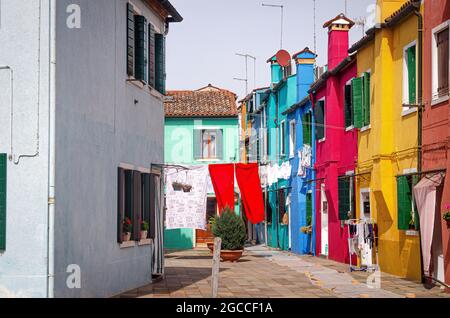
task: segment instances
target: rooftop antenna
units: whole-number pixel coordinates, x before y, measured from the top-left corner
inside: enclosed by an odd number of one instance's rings
[[[283,38],[284,20],[284,6],[282,5],[268,4],[262,3],[263,8],[264,7],[268,7],[279,8],[281,9],[281,34],[280,49],[284,48],[283,47]]]
[[[316,23],[316,0],[313,0],[313,25],[314,29],[313,33],[314,41],[314,52],[317,52],[317,40]]]
[[[249,58],[253,60],[254,68],[254,85],[256,89],[256,62],[257,58],[253,56],[248,54],[236,53],[237,56],[244,57],[245,59],[245,60],[246,80],[248,84],[248,60]],[[246,94],[248,94],[248,87],[246,87]]]
[[[355,25],[360,26],[358,27],[362,27],[362,35],[364,38],[365,34],[365,28],[367,21],[365,17],[359,17],[361,18],[354,19]]]
[[[344,0],[345,6],[345,14],[347,17],[348,13],[348,5],[347,0]]]

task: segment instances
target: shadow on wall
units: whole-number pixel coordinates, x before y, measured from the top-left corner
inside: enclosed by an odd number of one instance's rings
[[[378,225],[378,232],[379,230],[378,236],[380,237],[391,229],[391,227],[395,225],[393,220],[390,214],[382,192],[380,191],[374,191],[375,204],[374,206],[376,213],[376,217]]]
[[[164,248],[170,250],[186,250],[194,248],[193,235],[193,229],[176,229],[172,230],[164,230]]]

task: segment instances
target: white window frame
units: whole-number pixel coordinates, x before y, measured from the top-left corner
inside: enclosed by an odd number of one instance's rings
[[[286,135],[286,121],[284,120],[283,119],[280,123],[279,132],[280,130],[280,155],[282,156],[286,155],[286,139],[285,141]]]
[[[364,211],[364,201],[363,199],[365,194],[368,194],[369,198],[370,212],[370,219],[372,219],[372,209],[371,196],[371,192],[370,188],[361,188],[360,191],[360,219],[366,219]]]
[[[402,97],[402,103],[403,101],[402,110],[402,116],[408,115],[417,111],[417,108],[409,106],[409,83],[408,56],[407,52],[411,47],[416,46],[416,57],[418,56],[417,47],[417,42],[418,41],[414,40],[403,48],[403,60],[402,83],[403,88]],[[416,84],[416,99],[415,103],[417,103],[417,81]],[[418,70],[418,63],[416,58],[416,70]]]
[[[431,105],[435,105],[450,99],[450,95],[445,96],[441,97],[438,96],[438,65],[437,46],[436,35],[440,32],[449,27],[449,38],[450,36],[450,20],[448,20],[432,29],[432,92],[431,101],[432,99]],[[449,60],[450,58],[450,44],[449,46]],[[449,78],[450,76],[450,65],[449,67]],[[449,80],[450,83],[450,77]]]
[[[207,128],[209,129],[202,129],[201,132],[201,148],[202,160],[210,161],[217,160],[218,160],[217,155],[218,151],[217,146],[217,141],[218,137],[217,133],[217,129],[213,129]],[[214,146],[214,156],[209,157],[205,157],[204,152],[205,151],[204,146],[204,138],[206,133],[210,134],[213,133],[214,133],[215,137]]]
[[[324,137],[317,142],[322,143],[326,141],[327,134],[326,133],[326,98],[325,96],[323,97],[316,102],[320,102],[323,101],[324,103],[323,115],[324,117],[323,125],[324,131]]]
[[[296,138],[296,120],[294,119],[289,122],[289,154],[290,158],[294,158],[295,156]]]

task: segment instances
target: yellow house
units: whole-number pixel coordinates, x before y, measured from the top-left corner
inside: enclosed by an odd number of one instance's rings
[[[250,146],[251,129],[252,129],[251,123],[248,119],[248,105],[249,95],[239,102],[239,106],[238,109],[239,113],[240,145],[240,163],[248,163],[248,158],[250,150],[249,148]]]
[[[378,24],[367,32],[366,36],[350,48],[350,53],[357,54],[358,74],[361,78],[358,96],[363,105],[363,112],[360,117],[358,140],[358,156],[356,189],[355,193],[357,217],[374,219],[378,229],[378,261],[381,271],[414,280],[421,280],[421,268],[420,241],[418,227],[418,218],[412,196],[412,188],[418,178],[418,158],[419,154],[418,113],[418,63],[420,55],[418,36],[419,19],[416,13],[422,11],[420,1],[388,0],[377,0]]]

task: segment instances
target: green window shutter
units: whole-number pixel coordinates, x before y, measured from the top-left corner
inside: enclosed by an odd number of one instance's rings
[[[345,115],[345,126],[348,127],[352,126],[353,124],[352,102],[352,86],[350,85],[346,85],[345,88],[344,106],[345,110],[344,109]]]
[[[147,55],[147,51],[148,47],[147,40],[148,42],[147,29],[147,21],[145,17],[136,15],[135,18],[135,78],[143,81],[147,83],[147,62],[148,64]]]
[[[216,151],[217,159],[222,160],[224,159],[224,151],[223,134],[223,130],[217,130],[216,133]]]
[[[310,112],[306,112],[308,113],[303,114],[302,118],[302,122],[303,140],[303,144],[310,145],[311,145],[311,116]]]
[[[308,222],[311,221],[312,221],[312,195],[311,193],[307,193],[306,198],[306,215],[307,225],[309,225]]]
[[[412,105],[416,104],[416,46],[412,46],[414,47],[410,47],[407,51],[407,58],[408,76],[408,80],[409,100],[409,104]]]
[[[324,108],[325,104],[324,101],[319,101],[314,109],[315,113],[316,125],[316,140],[318,141],[324,139],[325,135],[325,126],[324,128],[325,123],[325,119]]]
[[[150,227],[154,224],[151,220],[151,199],[150,201],[151,193],[151,178],[150,174],[146,173],[142,175],[142,219],[148,223]],[[148,236],[142,239],[145,239],[149,238],[150,231],[148,231],[147,235]]]
[[[350,204],[350,182],[349,178],[339,178],[338,181],[339,209],[339,220],[348,220],[348,213],[349,213],[351,209]]]
[[[371,101],[370,90],[370,77],[371,77],[370,73],[366,72],[364,73],[363,86],[364,84],[363,91],[363,126],[367,126],[370,125],[370,105]]]
[[[411,193],[411,189],[409,181],[407,176],[402,176],[397,178],[397,192],[398,214],[398,230],[409,230],[409,224],[411,219],[412,205],[411,198],[412,200]]]
[[[141,232],[141,228],[142,202],[142,192],[141,188],[142,184],[141,177],[141,173],[138,171],[133,171],[133,208],[132,215],[133,229],[132,236],[133,240],[138,241],[142,238],[140,236]]]
[[[419,183],[420,179],[418,175],[414,175],[412,178],[412,182],[411,191],[412,199],[414,202],[413,209],[414,207],[414,214],[415,230],[419,231],[420,229],[420,217],[418,211],[417,206],[415,202],[414,194],[413,190],[415,186]]]
[[[118,243],[123,243],[123,227],[122,225],[124,220],[125,214],[125,173],[124,169],[120,168],[118,170],[118,200],[117,221],[118,228],[117,233],[117,239]]]
[[[199,160],[203,158],[202,153],[202,130],[198,129],[194,129],[193,148],[194,159],[197,160]]]
[[[156,65],[155,58],[155,28],[152,24],[148,24],[148,32],[149,36],[148,43],[149,50],[148,75],[148,83],[151,87],[155,87],[156,74],[155,69]]]
[[[6,208],[7,202],[7,154],[0,154],[0,251],[6,250],[6,222],[7,206]]]
[[[155,62],[156,66],[155,68],[156,74],[155,89],[161,93],[165,94],[166,69],[165,52],[165,36],[162,34],[155,34]]]
[[[352,94],[353,114],[353,118],[354,126],[357,128],[362,128],[363,126],[363,86],[362,82],[363,82],[362,78],[356,78],[352,80]]]
[[[127,75],[132,76],[134,76],[134,66],[135,46],[135,27],[134,14],[134,10],[133,6],[129,3],[127,3]]]

